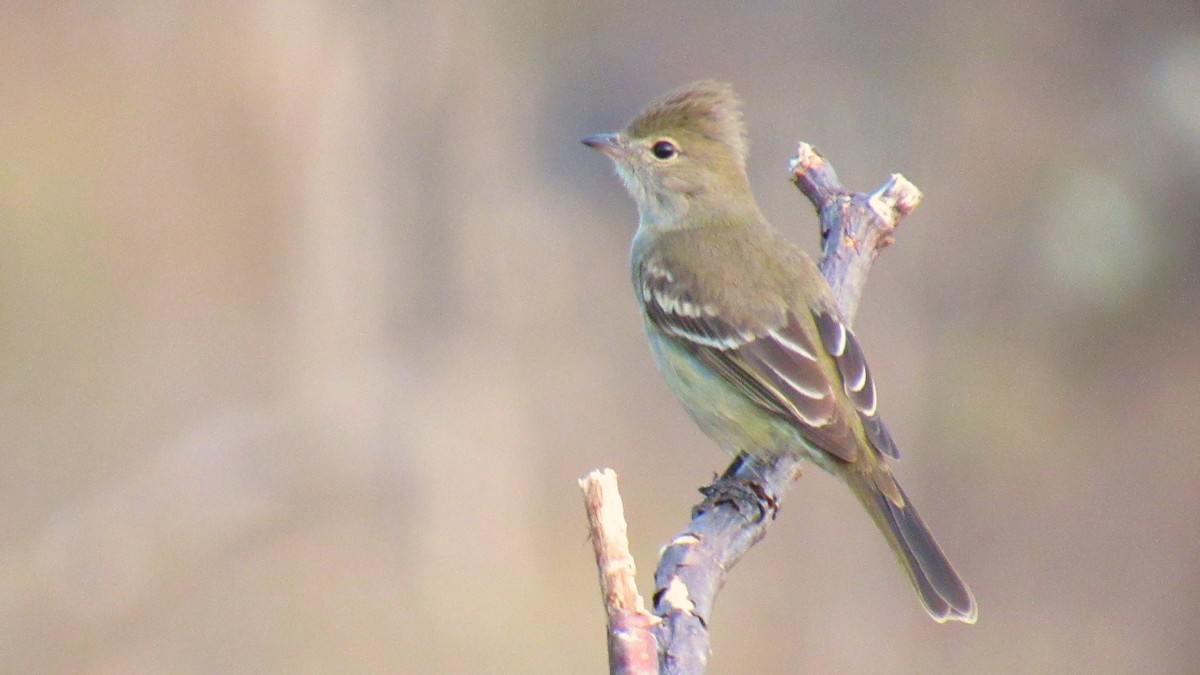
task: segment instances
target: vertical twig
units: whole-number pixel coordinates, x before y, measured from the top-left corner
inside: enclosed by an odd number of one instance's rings
[[[637,590],[635,562],[629,549],[626,524],[615,472],[610,469],[591,472],[578,482],[585,496],[590,538],[593,544],[608,623],[608,641],[610,672],[616,675],[655,675],[659,672],[657,643],[651,629],[660,619],[646,611],[643,601]]]

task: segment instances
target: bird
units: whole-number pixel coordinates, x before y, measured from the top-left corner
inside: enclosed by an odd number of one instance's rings
[[[810,256],[769,224],[757,204],[746,172],[747,136],[740,101],[728,83],[701,79],[659,96],[620,131],[585,137],[582,143],[607,155],[638,209],[639,223],[631,245],[631,277],[651,351],[660,372],[691,418],[714,442],[730,454],[746,453],[769,461],[785,453],[797,455],[843,481],[860,502],[890,545],[927,613],[937,622],[977,622],[976,598],[944,554],[889,466],[888,458],[899,458],[898,448],[879,415],[876,388],[859,342],[838,312],[831,289]]]

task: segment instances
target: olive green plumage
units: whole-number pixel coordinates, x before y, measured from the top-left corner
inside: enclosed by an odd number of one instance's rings
[[[725,450],[769,457],[784,453],[799,454],[843,480],[863,505],[891,545],[929,614],[937,621],[976,622],[976,601],[937,545],[890,470],[885,456],[898,457],[896,446],[878,414],[874,384],[856,339],[840,319],[826,281],[808,256],[769,225],[758,208],[745,173],[746,135],[739,103],[728,84],[701,80],[669,93],[652,103],[620,132],[589,137],[583,142],[609,155],[639,209],[639,225],[632,247],[632,277],[653,354],[661,372],[693,420]]]

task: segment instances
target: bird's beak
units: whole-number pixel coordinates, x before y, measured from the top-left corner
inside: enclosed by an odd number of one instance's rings
[[[611,157],[616,158],[624,156],[627,152],[627,148],[620,135],[615,133],[605,133],[590,136],[582,139],[582,143],[594,149],[598,150]]]

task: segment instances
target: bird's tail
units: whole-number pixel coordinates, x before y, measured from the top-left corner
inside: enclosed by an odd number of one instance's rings
[[[903,490],[886,468],[881,467],[871,476],[852,471],[845,477],[852,490],[869,513],[890,544],[930,616],[937,622],[958,621],[973,624],[977,618],[977,605],[973,595],[946,557]],[[881,481],[886,482],[891,498],[877,485]]]

